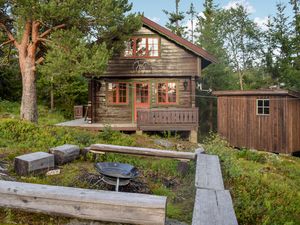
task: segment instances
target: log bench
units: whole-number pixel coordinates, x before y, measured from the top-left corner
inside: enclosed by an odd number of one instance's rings
[[[66,144],[64,145],[59,146],[52,148],[50,148],[50,153],[54,154],[55,160],[55,164],[58,165],[62,165],[66,163],[70,162],[78,158],[79,158],[80,150],[79,146],[75,145]]]
[[[166,204],[166,197],[143,194],[116,192],[95,190],[64,187],[44,185],[25,183],[5,181],[0,181],[0,207],[17,208],[33,212],[41,212],[49,214],[55,214],[70,217],[111,222],[135,224],[160,225],[165,224]]]
[[[32,173],[36,174],[42,172],[50,170],[50,169],[54,168],[54,156],[51,154],[43,152],[34,152],[36,153],[32,153],[19,156],[15,158],[14,163],[14,167],[17,174],[23,176],[28,175]]]

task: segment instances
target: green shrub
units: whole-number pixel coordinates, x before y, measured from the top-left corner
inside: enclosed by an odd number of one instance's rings
[[[300,224],[300,160],[294,157],[280,156],[268,153],[245,150],[240,151],[229,147],[227,143],[216,135],[213,135],[205,141],[205,148],[208,153],[217,155],[220,157],[226,188],[230,190],[234,201],[234,205],[239,224],[270,224],[274,225],[285,224],[291,224],[296,225]]]

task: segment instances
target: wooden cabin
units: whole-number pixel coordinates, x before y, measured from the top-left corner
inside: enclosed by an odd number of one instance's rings
[[[218,98],[218,133],[222,136],[227,139],[230,145],[241,148],[245,147],[260,150],[265,150],[270,152],[291,154],[300,151],[300,93],[277,89],[271,90],[239,91],[216,91],[212,93]]]
[[[120,130],[153,131],[191,131],[192,142],[197,140],[198,120],[198,109],[195,104],[195,97],[196,81],[201,75],[201,70],[217,60],[203,49],[174,34],[167,29],[144,17],[142,19],[143,25],[141,29],[132,35],[126,44],[126,49],[122,54],[114,57],[109,61],[107,71],[101,76],[89,76],[89,101],[88,120],[90,124],[108,124]]]

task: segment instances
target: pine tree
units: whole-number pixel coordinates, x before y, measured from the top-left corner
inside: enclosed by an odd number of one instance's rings
[[[184,12],[183,12],[179,10],[179,6],[180,0],[175,0],[175,4],[176,8],[175,12],[169,12],[165,10],[162,11],[168,16],[168,18],[169,22],[166,25],[167,29],[168,28],[174,33],[179,36],[184,37],[186,36],[186,27],[182,25],[183,20],[184,22],[185,17]]]
[[[189,16],[190,14],[191,29],[190,31],[191,35],[191,42],[194,43],[194,21],[196,14],[195,8],[192,2],[189,9],[190,10],[186,12]]]
[[[13,46],[17,51],[22,79],[22,97],[20,115],[21,119],[37,122],[38,117],[37,110],[37,96],[36,85],[38,65],[44,61],[48,64],[59,65],[59,60],[68,58],[66,56],[71,56],[69,60],[65,60],[66,64],[59,68],[53,67],[59,70],[70,65],[75,65],[79,73],[89,72],[94,73],[101,74],[104,70],[111,52],[109,49],[112,47],[117,50],[121,48],[127,35],[140,26],[136,16],[132,14],[127,15],[130,10],[132,5],[128,4],[128,0],[110,0],[94,1],[90,0],[82,1],[66,0],[62,1],[52,0],[45,1],[39,0],[0,0],[0,29],[6,35],[7,39],[2,45],[8,44]],[[47,57],[47,48],[57,52],[58,56]],[[70,40],[76,40],[77,46],[73,49]],[[66,72],[63,76],[69,76]]]

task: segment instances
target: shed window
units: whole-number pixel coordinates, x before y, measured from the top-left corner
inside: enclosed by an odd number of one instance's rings
[[[162,83],[158,83],[158,103],[163,104],[171,104],[176,103],[177,99],[177,92],[176,83],[170,82],[166,82]]]
[[[148,58],[159,57],[159,38],[157,37],[134,37],[127,41],[125,42],[125,46],[124,57],[133,58]]]
[[[126,83],[112,83],[108,85],[111,87],[112,93],[112,102],[116,104],[126,104],[128,99],[127,95],[128,91],[128,88]]]
[[[269,115],[270,113],[270,100],[268,99],[257,99],[257,115]]]

